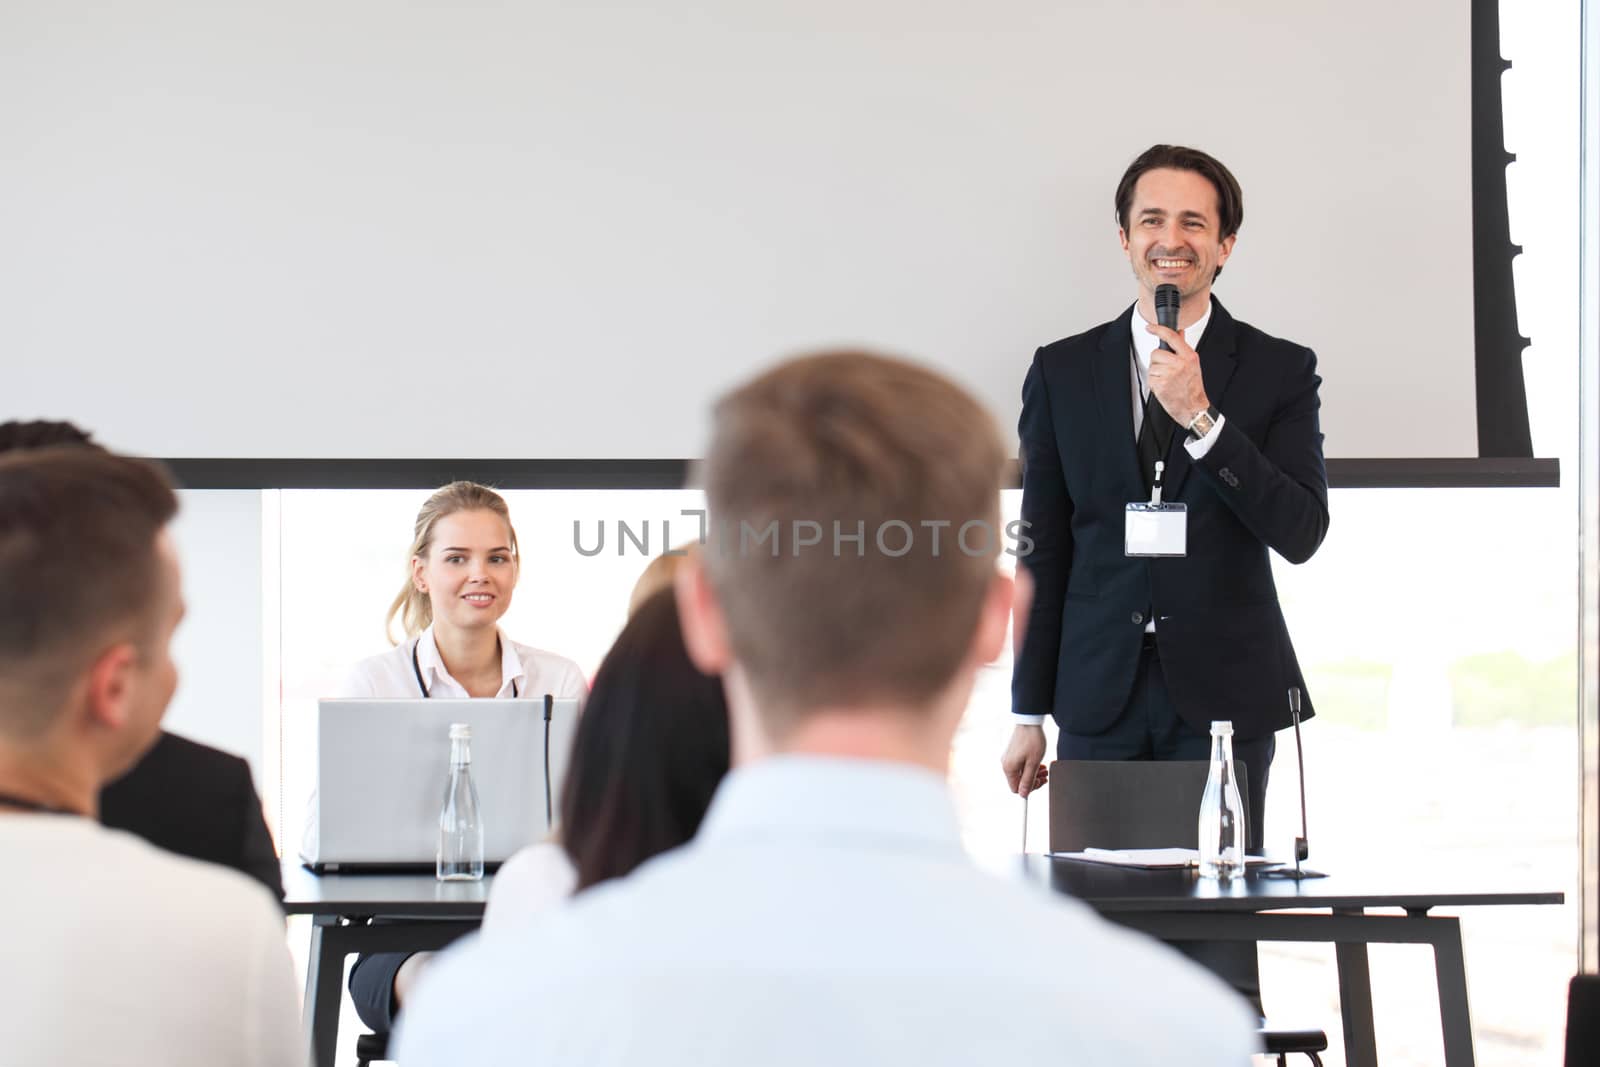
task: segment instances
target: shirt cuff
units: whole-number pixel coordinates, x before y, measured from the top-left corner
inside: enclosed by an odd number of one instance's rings
[[[1016,724],[1020,726],[1042,726],[1046,717],[1041,715],[1013,714],[1013,718]]]
[[[1219,415],[1210,431],[1205,437],[1195,440],[1185,439],[1184,446],[1191,458],[1198,461],[1204,457],[1214,445],[1225,423],[1225,415]]]

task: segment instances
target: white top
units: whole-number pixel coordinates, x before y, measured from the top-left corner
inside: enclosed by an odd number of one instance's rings
[[[947,786],[934,773],[887,762],[783,757],[736,770],[723,781],[695,842],[646,862],[634,875],[588,890],[501,938],[470,937],[434,961],[399,1021],[395,1058],[409,1067],[493,1062],[511,1047],[528,1063],[637,1064],[731,1067],[833,1064],[1016,1065],[1051,1063],[1244,1067],[1256,1049],[1255,1020],[1243,1000],[1208,973],[1158,942],[1109,924],[1080,902],[980,873],[964,855]]]
[[[125,1067],[215,1067],[218,1063],[272,1067],[304,1065],[307,1052],[280,906],[262,886],[234,870],[166,853],[133,836],[76,816],[0,815],[0,851],[7,872],[0,880],[0,915],[5,915],[4,964],[0,969],[0,1059],[9,1064],[114,1064]]]
[[[416,664],[432,698],[468,698],[471,694],[446,671],[430,626],[415,639],[408,640],[385,652],[358,662],[333,697],[381,699],[423,698],[419,688],[411,654],[416,647]],[[584,674],[575,662],[556,654],[514,642],[498,631],[502,656],[502,685],[495,697],[511,699],[514,691],[527,700],[550,694],[557,698],[586,698],[588,690]]]
[[[530,918],[559,905],[572,895],[576,887],[577,875],[564,849],[558,843],[546,841],[533,844],[522,849],[503,864],[494,877],[483,917],[482,929],[486,938],[498,938],[522,925]]]

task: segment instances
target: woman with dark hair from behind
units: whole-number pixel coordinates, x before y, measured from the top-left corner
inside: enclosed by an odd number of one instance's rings
[[[558,839],[530,846],[504,864],[494,881],[484,919],[486,937],[595,884],[627,875],[649,858],[690,841],[730,763],[727,711],[720,679],[701,674],[687,658],[672,589],[666,588],[649,597],[632,616],[595,675],[589,699],[579,723],[561,799]]]

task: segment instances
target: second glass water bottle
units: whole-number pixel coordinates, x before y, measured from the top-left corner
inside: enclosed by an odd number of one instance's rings
[[[455,723],[450,725],[450,767],[449,780],[440,814],[436,874],[439,881],[476,881],[482,879],[484,872],[484,831],[479,809],[478,795],[470,773],[471,758],[470,751],[471,729],[469,724]]]
[[[1198,817],[1199,872],[1204,877],[1226,880],[1244,874],[1246,830],[1232,749],[1232,721],[1214,721],[1211,725],[1211,765]]]

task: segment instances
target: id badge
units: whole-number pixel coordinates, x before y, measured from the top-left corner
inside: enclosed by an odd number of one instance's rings
[[[1125,555],[1129,557],[1186,557],[1187,533],[1187,505],[1179,503],[1133,502],[1126,505],[1125,528]]]

